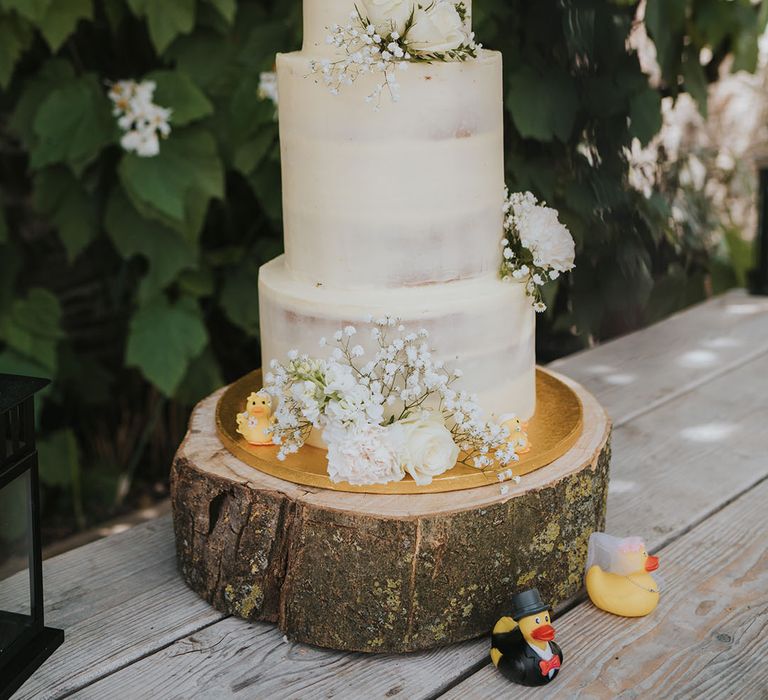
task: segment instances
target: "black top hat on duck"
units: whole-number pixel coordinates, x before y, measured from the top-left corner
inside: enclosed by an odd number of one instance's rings
[[[505,677],[516,683],[527,686],[538,686],[545,685],[552,681],[559,673],[563,658],[562,652],[558,645],[554,643],[555,631],[550,622],[550,614],[548,606],[543,602],[537,589],[530,589],[513,595],[510,607],[510,616],[501,618],[493,629],[491,656],[493,663]]]

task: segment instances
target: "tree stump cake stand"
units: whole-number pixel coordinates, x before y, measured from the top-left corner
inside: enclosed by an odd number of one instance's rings
[[[247,619],[275,622],[292,640],[334,649],[368,652],[409,652],[462,641],[488,632],[498,617],[508,612],[508,600],[515,590],[536,585],[552,607],[576,595],[582,586],[589,534],[604,527],[610,453],[610,421],[596,399],[577,384],[560,376],[578,395],[583,405],[583,432],[574,447],[549,466],[525,476],[519,484],[508,482],[508,494],[498,484],[448,493],[409,495],[377,495],[340,492],[298,485],[268,475],[244,464],[222,446],[215,429],[214,413],[223,389],[201,402],[191,416],[190,429],[174,460],[171,483],[175,533],[181,575],[191,588],[220,611]]]

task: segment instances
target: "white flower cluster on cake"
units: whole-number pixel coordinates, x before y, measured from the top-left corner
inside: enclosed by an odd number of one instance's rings
[[[320,430],[328,448],[328,472],[332,481],[359,485],[382,484],[403,479],[408,472],[419,485],[429,485],[433,478],[453,468],[458,461],[478,469],[503,468],[519,459],[516,453],[519,441],[510,438],[509,428],[485,420],[474,396],[453,387],[463,373],[448,370],[442,362],[434,357],[428,343],[428,331],[408,332],[392,318],[370,319],[370,339],[376,349],[369,360],[353,325],[336,332],[329,359],[314,358],[291,351],[286,365],[273,360],[270,371],[265,377],[265,389],[277,407],[272,432],[273,441],[280,446],[279,459],[296,452],[304,445],[313,429]],[[329,345],[325,339],[320,339],[321,346]]]
[[[503,208],[504,214],[503,262],[501,268],[502,279],[512,279],[525,282],[528,294],[532,297],[534,310],[544,312],[547,308],[542,299],[542,287],[548,282],[573,269],[575,258],[575,244],[569,231],[559,220],[557,211],[538,202],[531,192],[511,194],[507,191]]]
[[[132,80],[117,81],[110,86],[109,97],[113,103],[113,113],[118,119],[118,125],[125,132],[121,139],[121,145],[127,152],[133,152],[142,157],[152,157],[158,155],[160,150],[160,137],[166,138],[170,133],[171,110],[154,104],[153,99],[156,83],[152,81],[137,82]]]
[[[313,72],[320,73],[332,94],[338,94],[342,86],[352,84],[362,74],[380,75],[383,79],[365,99],[379,106],[381,94],[386,90],[394,102],[400,99],[396,70],[406,70],[410,62],[460,61],[475,57],[480,47],[467,27],[467,10],[463,2],[456,3],[451,0],[437,0],[427,3],[410,0],[362,0],[363,9],[357,7],[350,15],[347,24],[330,26],[327,43],[337,48],[342,57],[336,60],[326,59],[310,63]]]

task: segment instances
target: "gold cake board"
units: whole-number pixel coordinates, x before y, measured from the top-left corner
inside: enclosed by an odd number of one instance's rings
[[[262,388],[261,369],[246,375],[227,387],[217,404],[215,415],[217,433],[224,447],[240,460],[253,468],[275,477],[302,485],[344,492],[380,494],[421,494],[457,491],[481,487],[499,483],[496,470],[479,470],[460,463],[427,486],[419,486],[409,474],[401,481],[382,485],[354,486],[347,483],[333,483],[327,473],[326,451],[306,445],[296,454],[288,456],[283,462],[277,459],[278,448],[273,446],[261,447],[250,445],[236,431],[236,416],[245,409],[247,395]],[[568,452],[576,443],[582,433],[583,425],[583,407],[581,401],[572,388],[545,369],[537,368],[536,377],[537,402],[535,414],[526,427],[532,448],[511,467],[514,475],[522,476],[547,466]]]

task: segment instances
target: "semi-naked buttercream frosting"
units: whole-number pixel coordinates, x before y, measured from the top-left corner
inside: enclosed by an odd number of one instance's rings
[[[328,57],[333,48],[324,42],[330,25],[346,22],[355,5],[349,0],[304,0],[305,41],[302,51],[277,56],[286,254],[262,267],[259,284],[263,362],[284,361],[290,349],[320,357],[327,352],[317,342],[349,324],[363,327],[368,316],[394,316],[410,329],[428,329],[435,353],[449,365],[463,370],[460,386],[475,395],[488,416],[515,413],[526,421],[535,409],[535,316],[523,284],[499,280],[504,192],[502,66],[500,53],[483,50],[467,61],[416,63],[397,75],[400,98],[396,103],[384,99],[378,111],[363,99],[381,78],[366,75],[338,95],[332,95],[311,68],[312,61]]]

